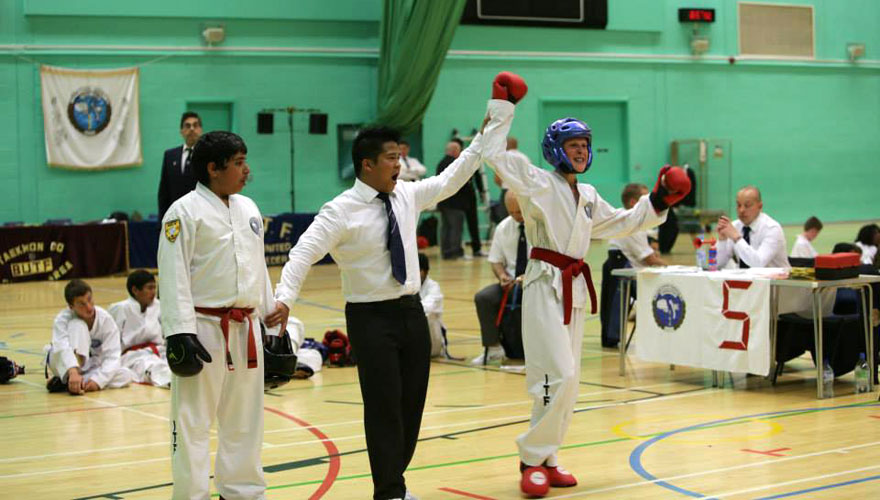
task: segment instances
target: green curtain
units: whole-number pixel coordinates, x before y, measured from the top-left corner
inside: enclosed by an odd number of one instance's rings
[[[432,97],[443,61],[462,13],[466,0],[384,0],[384,10],[380,28],[381,40],[378,74],[377,122],[397,129],[405,134],[415,131],[420,125]]]

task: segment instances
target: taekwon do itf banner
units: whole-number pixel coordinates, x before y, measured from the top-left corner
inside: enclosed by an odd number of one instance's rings
[[[697,275],[685,275],[641,272],[637,277],[637,319],[636,353],[639,359],[734,372],[746,372],[764,376],[769,375],[770,363],[769,316],[770,280],[735,280]]]
[[[126,271],[127,267],[127,232],[125,223],[69,226],[33,226],[0,228],[0,283],[40,280],[67,280],[72,278],[102,276]]]
[[[142,159],[139,123],[139,99],[138,68],[128,68],[115,70],[74,70],[43,65],[41,69],[42,100],[46,149],[48,165],[80,169],[99,169],[142,164]]]

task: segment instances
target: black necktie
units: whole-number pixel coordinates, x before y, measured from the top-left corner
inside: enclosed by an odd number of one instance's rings
[[[186,173],[190,171],[191,165],[192,153],[192,149],[191,147],[187,147],[186,149],[185,147],[186,159],[183,168],[183,173]]]
[[[521,276],[525,271],[528,260],[527,251],[527,242],[524,230],[524,223],[519,223],[519,236],[515,269],[516,277]]]
[[[750,245],[750,240],[751,226],[743,226],[742,237],[746,243]],[[751,267],[740,259],[739,267],[744,269]]]
[[[380,193],[376,196],[384,202],[386,212],[388,219],[387,246],[391,257],[392,276],[401,284],[406,283],[406,267],[404,250],[398,222],[394,214],[388,193]]]

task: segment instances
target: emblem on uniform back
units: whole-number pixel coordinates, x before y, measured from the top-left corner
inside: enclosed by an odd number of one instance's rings
[[[665,331],[670,332],[678,329],[682,324],[686,314],[686,303],[682,294],[675,286],[669,285],[662,285],[658,289],[651,302],[653,317],[657,326]]]
[[[180,219],[175,219],[169,221],[165,223],[164,228],[164,233],[166,238],[169,242],[174,243],[179,235],[180,233]]]
[[[257,236],[260,236],[260,220],[256,217],[252,217],[249,219],[249,223],[250,227]]]

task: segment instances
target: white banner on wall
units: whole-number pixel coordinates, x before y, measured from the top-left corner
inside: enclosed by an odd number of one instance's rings
[[[137,67],[111,70],[77,70],[42,65],[41,70],[42,101],[47,161],[52,166],[81,169],[102,169],[142,164],[141,142],[139,124],[139,71]]]
[[[725,279],[721,276],[709,278],[703,275],[678,275],[651,273],[639,273],[637,281],[637,316],[636,355],[642,360],[767,376],[770,369],[769,313],[770,281],[765,279]]]

